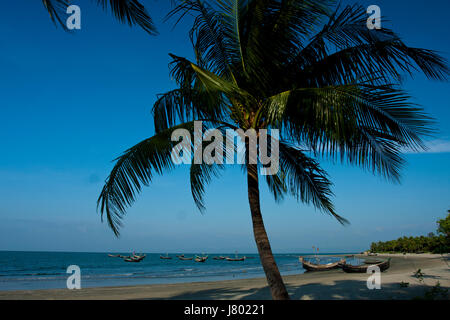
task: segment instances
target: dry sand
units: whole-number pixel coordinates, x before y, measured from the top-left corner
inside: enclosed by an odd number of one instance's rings
[[[381,274],[381,290],[369,290],[366,285],[368,274],[348,274],[340,270],[310,273],[284,277],[285,282],[292,299],[314,300],[345,299],[357,300],[362,299],[410,299],[421,296],[439,281],[441,287],[450,289],[450,255],[414,254],[405,255],[384,255],[378,257],[391,257],[391,268]],[[0,299],[60,299],[64,300],[83,299],[173,299],[197,300],[208,299],[251,299],[255,300],[272,299],[265,279],[250,279],[248,280],[236,280],[177,284],[118,287],[89,288],[78,290],[59,289],[55,290],[11,291],[0,292]],[[424,274],[423,281],[420,281],[412,275],[420,268]],[[409,287],[403,288],[399,286],[402,281],[409,283]]]

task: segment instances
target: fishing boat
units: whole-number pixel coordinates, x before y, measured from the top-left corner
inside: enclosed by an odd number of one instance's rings
[[[109,257],[121,257],[121,255],[119,254],[108,254]]]
[[[226,260],[229,261],[244,261],[245,259],[245,257],[239,258],[232,258],[226,257]]]
[[[179,256],[177,257],[181,260],[193,260],[193,257],[189,257]]]
[[[135,260],[137,260],[137,262],[142,261],[146,256],[146,254],[141,255],[143,254],[139,255],[134,255],[133,258]]]
[[[196,256],[195,259],[196,262],[205,262],[208,258],[208,256],[200,257],[201,256]]]
[[[144,255],[135,255],[127,257],[123,257],[125,262],[140,262],[146,257],[145,253]]]
[[[368,264],[358,265],[360,266],[355,266],[348,264],[344,263],[342,267],[344,272],[351,273],[366,273],[368,268],[372,266],[376,266],[379,267],[380,271],[382,272],[386,270],[390,267],[390,259],[391,261],[390,257],[388,260],[380,262],[380,263],[370,265]]]
[[[383,262],[383,260],[366,259],[365,259],[364,262],[364,264],[371,265],[379,264]]]
[[[299,260],[302,264],[303,268],[308,271],[325,271],[339,268],[346,263],[345,259],[341,259],[340,261],[332,263],[324,264],[315,264],[305,260],[303,257],[300,257]]]
[[[214,260],[225,260],[226,257],[222,256],[218,256],[220,257],[213,257]]]
[[[160,255],[160,259],[163,259],[168,260],[173,258],[171,257],[170,257],[167,253],[166,256],[164,256]]]
[[[225,259],[228,261],[243,261],[247,258],[245,256],[240,258],[238,258],[238,253],[236,250],[235,254],[235,258],[226,257]]]

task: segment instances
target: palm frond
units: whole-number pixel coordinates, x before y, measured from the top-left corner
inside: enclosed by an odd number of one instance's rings
[[[191,164],[190,171],[190,180],[191,192],[195,203],[197,207],[201,212],[205,212],[204,196],[206,189],[207,184],[211,182],[213,178],[219,176],[219,169],[223,169],[223,167],[215,164],[210,165],[205,163],[200,164]]]
[[[299,87],[312,86],[321,86],[342,84],[354,81],[358,79],[377,76],[384,83],[399,79],[402,71],[412,76],[413,71],[421,70],[430,79],[445,80],[450,74],[447,61],[432,50],[428,50],[408,47],[391,29],[383,28],[374,32],[366,27],[366,18],[365,10],[361,5],[346,6],[342,11],[338,8],[330,17],[328,22],[319,33],[314,36],[306,47],[302,48],[287,66],[286,71],[291,74],[291,78]]]
[[[97,3],[105,9],[109,6],[111,10],[114,15],[120,22],[128,24],[130,26],[137,25],[139,26],[148,33],[156,36],[157,32],[152,19],[143,5],[137,0],[97,0]]]
[[[205,129],[209,128],[220,131],[223,140],[221,151],[221,155],[218,155],[218,159],[220,159],[220,163],[215,163],[209,164],[205,161],[199,164],[193,163],[190,167],[190,178],[191,192],[195,203],[197,207],[201,212],[205,212],[204,196],[207,184],[211,182],[213,178],[216,178],[220,176],[220,172],[225,169],[225,161],[227,157],[236,155],[236,146],[232,140],[230,144],[228,142],[229,137],[226,133],[226,129],[236,129],[236,127],[225,122],[205,121],[207,122],[203,122]],[[203,151],[210,142],[208,137],[208,141],[198,141],[202,146]],[[208,131],[205,131],[205,137],[208,136]],[[232,148],[227,148],[228,145],[233,145]]]
[[[115,165],[106,181],[97,203],[101,213],[102,220],[105,213],[108,224],[115,234],[118,235],[122,217],[126,213],[126,209],[134,203],[136,196],[141,190],[143,186],[148,186],[155,174],[161,174],[166,170],[174,169],[174,164],[171,158],[171,152],[174,146],[178,142],[171,142],[171,136],[172,132],[177,129],[186,129],[193,133],[194,125],[192,121],[169,129],[141,142],[123,153],[116,161]]]
[[[189,33],[191,40],[197,59],[197,63],[204,68],[208,69],[222,77],[233,79],[234,76],[231,71],[230,66],[231,62],[228,50],[223,40],[224,29],[219,17],[217,13],[211,5],[201,0],[183,0],[168,14],[167,19],[177,16],[179,20],[189,13],[195,15],[194,23]]]
[[[138,0],[96,0],[97,4],[101,6],[106,10],[109,6],[114,15],[120,22],[125,23],[131,26],[138,25],[149,34],[156,35],[157,33],[156,29],[150,16],[143,5]],[[67,8],[70,4],[70,0],[42,0],[44,6],[47,10],[53,23],[58,24],[66,30],[65,16]]]
[[[237,0],[216,0],[218,8],[221,10],[221,23],[223,30],[223,37],[225,45],[228,49],[230,60],[230,65],[232,65],[239,77],[246,77],[246,58],[244,55],[244,49],[241,37],[242,28],[240,24],[243,15],[245,14],[247,6],[247,1]]]
[[[179,88],[175,89],[164,94],[158,95],[158,98],[153,107],[152,112],[154,119],[156,132],[166,129],[179,123],[196,120],[204,119],[208,119],[212,121],[225,121],[228,109],[221,92],[217,90],[207,90],[198,78],[197,73],[187,59],[171,55],[174,60],[170,63],[171,71],[171,75],[176,81]]]
[[[198,120],[206,120],[212,122],[226,121],[226,108],[220,94],[216,92],[216,94],[199,89],[182,89],[175,89],[164,94],[159,95],[157,100],[154,105],[152,111],[156,133],[166,130],[181,123]]]
[[[281,126],[284,135],[294,140],[320,155],[335,158],[340,157],[342,161],[346,160],[350,163],[369,168],[389,179],[398,181],[400,168],[403,162],[400,155],[407,147],[415,150],[425,148],[421,137],[432,133],[430,127],[432,123],[430,118],[425,114],[421,108],[408,102],[410,97],[400,90],[392,86],[373,86],[365,84],[350,85],[319,88],[304,88],[281,93],[267,100],[265,114],[268,124]]]
[[[206,186],[211,182],[213,178],[218,178],[220,174],[220,171],[224,169],[224,165],[215,163],[209,164],[203,161],[201,164],[192,163],[190,167],[190,183],[192,196],[197,207],[202,213],[205,211],[204,196],[206,190]],[[204,141],[202,145],[205,145]],[[223,151],[226,152],[226,150]]]
[[[66,14],[67,7],[70,5],[68,0],[42,0],[43,4],[45,8],[48,12],[53,23],[58,24],[66,30],[67,30],[66,24],[62,17]]]
[[[268,188],[277,203],[281,202],[285,197],[288,191],[285,181],[285,175],[283,170],[279,170],[277,174],[270,175],[266,175],[265,177]]]
[[[333,194],[331,190],[332,183],[329,180],[326,173],[319,165],[316,161],[306,156],[301,150],[290,145],[284,142],[280,142],[280,170],[285,177],[285,182],[289,192],[300,201],[306,203],[310,203],[324,212],[336,218],[342,224],[347,224],[348,221],[335,212],[334,206],[330,198]]]

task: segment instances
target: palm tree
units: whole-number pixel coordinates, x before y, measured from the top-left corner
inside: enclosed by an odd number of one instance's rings
[[[160,174],[175,167],[171,159],[171,151],[175,143],[171,141],[171,133],[180,127],[192,131],[195,119],[203,122],[205,128],[280,129],[279,152],[280,169],[278,174],[264,176],[269,189],[277,201],[290,194],[303,203],[309,203],[334,217],[343,225],[348,222],[336,212],[332,202],[331,182],[316,158],[326,157],[366,168],[391,180],[398,182],[403,161],[402,152],[408,148],[416,149],[425,148],[422,138],[431,133],[430,119],[419,106],[411,104],[408,96],[398,85],[402,74],[420,70],[431,79],[444,80],[450,73],[445,60],[433,51],[409,47],[390,29],[372,30],[367,29],[365,9],[357,5],[334,9],[333,1],[325,0],[312,1],[302,0],[218,0],[213,1],[181,0],[168,16],[180,19],[188,13],[194,16],[193,26],[189,33],[196,56],[194,62],[172,54],[171,74],[177,83],[177,88],[159,96],[152,110],[155,124],[155,135],[130,148],[120,156],[106,181],[98,201],[99,209],[117,236],[126,210],[134,201],[141,188],[150,184],[154,174]],[[288,294],[275,261],[263,221],[260,205],[258,165],[247,162],[243,165],[247,176],[248,196],[255,241],[273,299],[289,299]],[[222,171],[223,165],[192,164],[190,168],[190,183],[194,200],[200,210],[204,210],[203,196],[207,184]]]
[[[152,35],[156,34],[156,29],[151,18],[142,4],[137,0],[97,0],[97,3],[105,9],[109,6],[115,16],[120,22],[129,24],[130,25],[138,25],[147,32]],[[48,12],[52,21],[66,29],[66,24],[64,18],[66,14],[66,9],[71,4],[70,0],[42,0],[44,6]]]

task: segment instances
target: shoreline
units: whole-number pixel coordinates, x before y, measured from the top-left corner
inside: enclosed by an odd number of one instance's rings
[[[173,255],[171,260],[160,260],[161,254],[147,253],[148,257],[140,264],[124,264],[121,259],[107,257],[106,253],[94,253],[90,254],[69,252],[59,253],[50,252],[44,253],[25,252],[21,254],[10,254],[19,258],[17,265],[9,265],[9,260],[5,261],[7,271],[0,272],[0,291],[44,290],[57,289],[66,289],[66,282],[68,275],[64,266],[79,265],[81,269],[81,284],[82,288],[112,287],[199,282],[210,282],[243,279],[265,278],[264,272],[257,254],[244,254],[247,258],[245,262],[230,262],[211,259],[205,264],[199,264],[192,261],[181,261]],[[314,257],[309,253],[286,254],[275,254],[280,272],[284,276],[300,274],[304,272],[298,259],[301,256]],[[349,253],[323,253],[319,256],[325,258]],[[28,261],[34,261],[35,266],[28,267]],[[195,256],[188,252],[187,256]],[[219,256],[219,254],[211,254],[211,256]],[[9,258],[2,255],[5,260]],[[48,261],[59,261],[53,263]]]
[[[388,255],[377,255],[381,258],[391,257],[391,268],[381,274],[382,290],[368,290],[366,284],[368,274],[347,274],[341,270],[307,273],[297,275],[283,276],[284,280],[292,299],[313,300],[348,299],[352,300],[377,299],[412,299],[416,297],[422,297],[426,290],[431,288],[439,281],[442,288],[450,288],[450,258],[448,254],[442,256],[438,254],[411,254],[407,255],[399,254],[392,254]],[[262,300],[271,299],[270,292],[265,278],[229,280],[222,281],[167,284],[138,285],[134,286],[88,288],[79,290],[57,289],[10,291],[0,291],[0,300],[23,300],[27,299],[40,300],[76,300],[80,299],[99,300],[158,299],[205,300],[214,300],[243,299]],[[412,275],[420,268],[424,274],[423,283]],[[409,287],[403,288],[399,286],[402,281],[410,283]],[[363,254],[354,256],[364,258]]]

